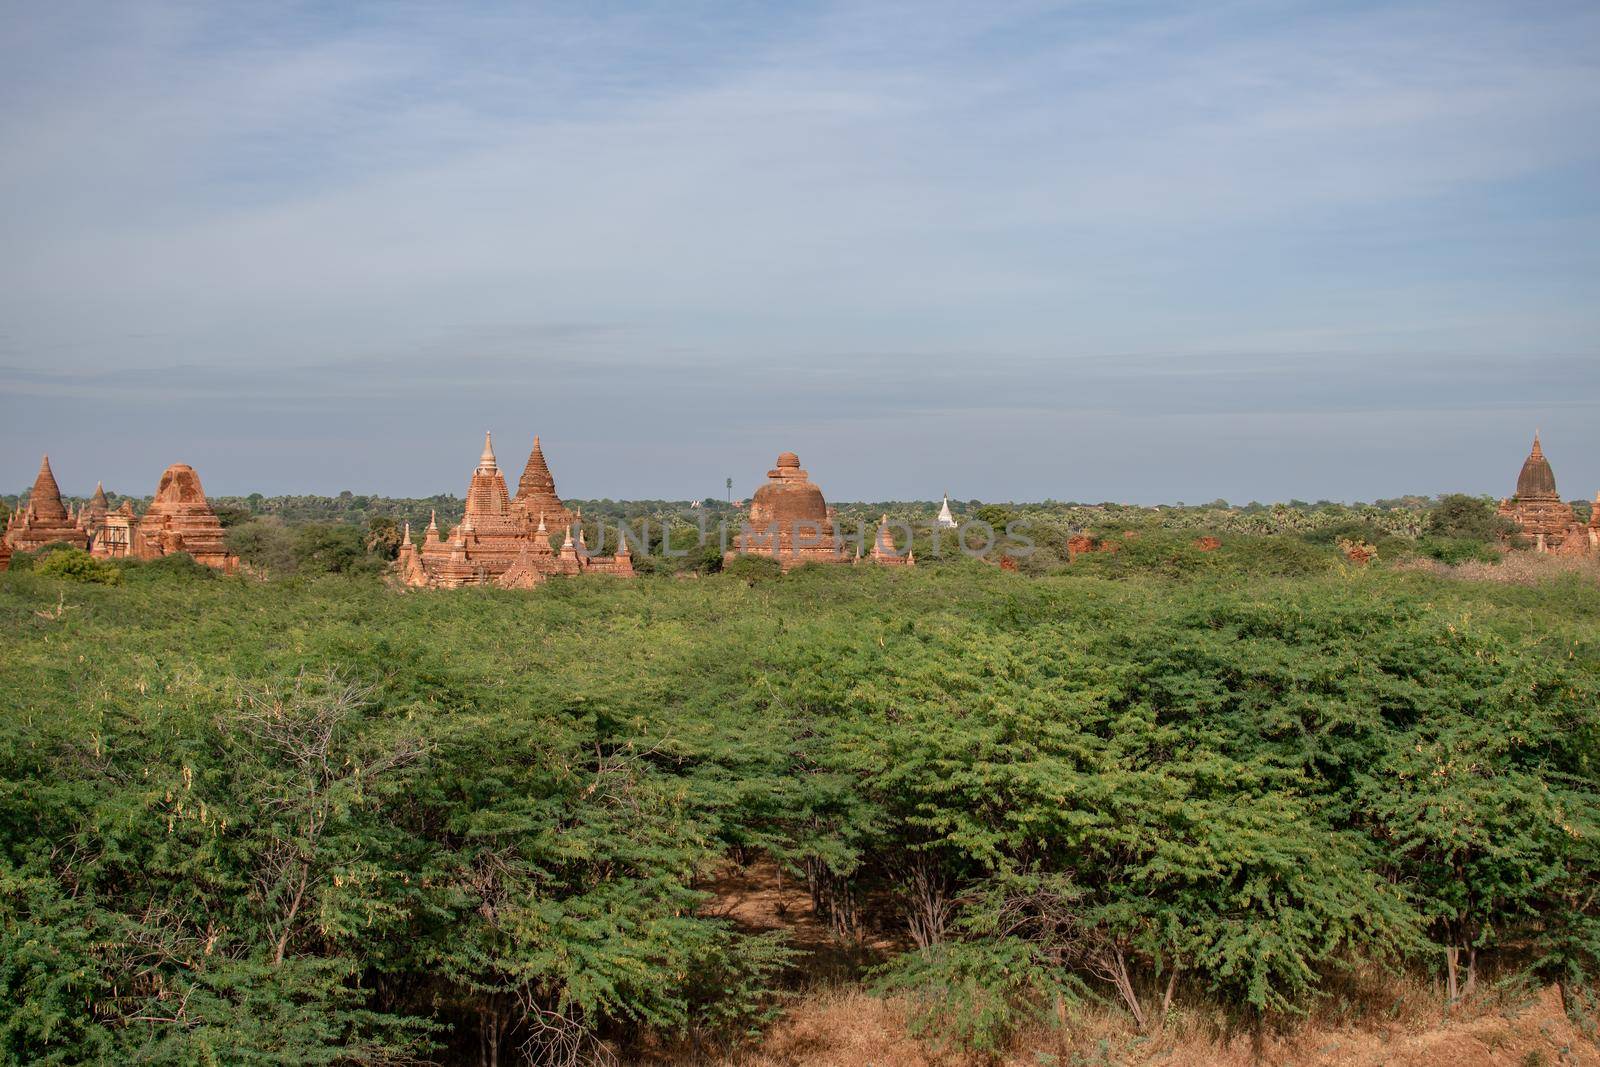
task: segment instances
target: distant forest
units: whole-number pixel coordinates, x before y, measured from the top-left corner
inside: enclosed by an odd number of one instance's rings
[[[1398,532],[1437,504],[1440,497],[1419,494],[1365,502],[1345,503],[1326,500],[1236,504],[1220,499],[1201,504],[1184,503],[1150,506],[1085,501],[987,502],[978,499],[950,501],[957,519],[976,518],[983,506],[1002,506],[1017,514],[1079,522],[1086,529],[1117,516],[1139,524],[1156,521],[1182,526],[1237,526],[1243,532],[1268,532],[1275,528],[1292,530],[1347,521],[1353,517],[1384,515]],[[408,498],[346,492],[337,495],[213,496],[209,498],[225,528],[257,519],[275,519],[288,525],[336,522],[364,525],[375,519],[391,519],[398,525],[409,521],[419,533],[435,512],[442,527],[458,522],[464,510],[464,498],[450,493]],[[698,501],[655,499],[629,500],[566,498],[566,503],[593,518],[615,522],[687,516],[699,508],[713,514],[738,510],[721,497]],[[894,519],[927,522],[938,512],[940,500],[837,501],[833,503],[842,519],[873,521],[885,513]],[[140,512],[150,503],[150,495],[126,495],[106,490],[112,508],[129,499]],[[27,491],[0,497],[0,507],[14,510],[26,505]],[[1576,499],[1572,503],[1580,518],[1587,516],[1590,502]],[[77,506],[87,502],[87,497],[64,496],[65,502]],[[1274,520],[1292,513],[1295,518]]]

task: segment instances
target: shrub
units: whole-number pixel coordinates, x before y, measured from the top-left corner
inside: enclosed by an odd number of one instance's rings
[[[1241,573],[1278,577],[1304,577],[1332,570],[1339,560],[1337,554],[1295,537],[1270,535],[1256,538],[1230,538],[1212,555],[1222,558]]]
[[[96,559],[84,550],[70,547],[60,551],[55,551],[35,563],[34,570],[38,575],[92,584],[116,585],[122,582],[122,573],[116,566],[105,561]]]
[[[119,560],[116,564],[126,579],[133,582],[190,582],[215,580],[219,573],[213,568],[197,562],[188,553],[178,552],[147,561]]]
[[[14,554],[9,565],[10,570],[16,572],[28,572],[36,570],[37,566],[53,554],[66,551],[83,551],[66,542],[51,542],[31,552],[18,552]]]
[[[1429,535],[1418,539],[1415,544],[1418,554],[1452,565],[1466,562],[1495,562],[1501,557],[1489,543],[1477,539]]]
[[[1332,546],[1344,541],[1359,541],[1378,549],[1381,555],[1396,540],[1376,524],[1365,520],[1352,520],[1301,533],[1300,537],[1308,543],[1319,545]]]
[[[758,581],[768,581],[777,579],[783,574],[780,562],[768,556],[752,555],[739,555],[723,565],[721,573],[753,584]]]

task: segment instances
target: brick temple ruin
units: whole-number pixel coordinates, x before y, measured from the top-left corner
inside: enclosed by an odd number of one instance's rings
[[[1538,552],[1557,552],[1563,554],[1582,554],[1600,551],[1600,492],[1587,524],[1577,521],[1573,508],[1562,500],[1557,490],[1553,470],[1543,451],[1539,436],[1536,431],[1531,451],[1520,471],[1514,496],[1500,501],[1498,513],[1513,522]]]
[[[418,547],[407,523],[394,569],[407,586],[443,588],[490,584],[504,588],[530,588],[556,576],[590,574],[633,577],[632,555],[624,538],[610,558],[591,554],[585,542],[580,517],[567,509],[558,496],[538,436],[523,471],[515,498],[511,496],[493,450],[491,435],[486,433],[483,451],[470,479],[462,521],[442,537],[434,514]],[[558,551],[553,544],[552,531],[561,531],[562,542]]]
[[[859,542],[854,558],[846,551],[834,509],[828,506],[819,486],[811,482],[796,453],[783,451],[777,458],[775,467],[767,472],[768,481],[752,496],[748,514],[731,550],[723,556],[728,562],[740,555],[769,556],[777,560],[784,572],[807,563],[856,563],[863,559]],[[908,546],[904,553],[896,549],[886,514],[880,521],[877,535],[869,560],[881,565],[913,565],[915,560]]]
[[[197,473],[187,464],[172,464],[163,473],[151,504],[142,517],[135,514],[131,501],[125,500],[119,509],[111,509],[101,483],[89,501],[76,511],[65,505],[46,454],[26,504],[9,518],[3,539],[5,550],[0,555],[0,569],[9,564],[12,551],[31,552],[56,543],[86,550],[96,558],[126,558],[148,560],[186,552],[198,562],[231,573],[238,568],[238,559],[226,550],[221,523],[206,498]]]

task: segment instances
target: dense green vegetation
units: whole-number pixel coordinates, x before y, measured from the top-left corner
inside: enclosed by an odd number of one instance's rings
[[[1348,564],[1326,537],[1231,537],[1207,553],[1188,530],[1151,529],[1034,578],[950,555],[911,570],[804,568],[785,576],[756,559],[695,581],[581,579],[520,591],[403,592],[371,576],[383,549],[325,527],[288,528],[282,578],[224,578],[180,558],[110,567],[113,585],[98,581],[71,552],[48,553],[0,579],[0,1059],[9,1062],[392,1062],[425,1057],[575,1062],[671,1036],[730,1043],[757,1033],[793,980],[793,951],[708,914],[706,883],[722,863],[774,860],[801,881],[841,943],[886,934],[896,945],[861,980],[912,996],[928,1039],[996,1049],[1016,1027],[1057,1018],[1059,1003],[1099,997],[1157,1030],[1173,996],[1207,1003],[1244,1025],[1291,1025],[1346,967],[1367,962],[1440,977],[1444,997],[1465,995],[1487,970],[1559,981],[1581,1004],[1599,959],[1600,598],[1588,577],[1509,587]]]

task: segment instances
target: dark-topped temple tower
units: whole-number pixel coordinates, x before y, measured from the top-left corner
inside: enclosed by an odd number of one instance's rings
[[[1512,520],[1539,551],[1555,550],[1562,545],[1575,521],[1574,510],[1559,497],[1552,468],[1543,451],[1539,436],[1536,431],[1531,450],[1520,471],[1514,497],[1500,501],[1499,514]]]

